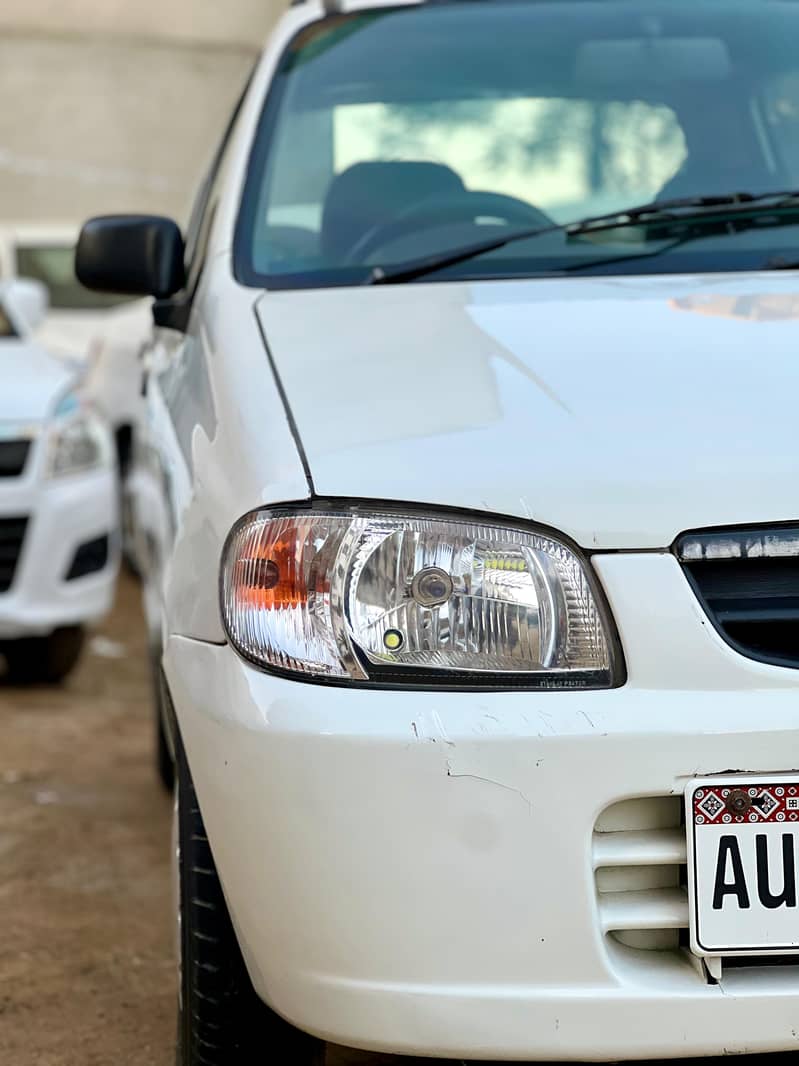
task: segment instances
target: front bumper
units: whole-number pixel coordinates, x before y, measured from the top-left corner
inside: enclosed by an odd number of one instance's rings
[[[720,984],[711,984],[685,950],[638,950],[609,935],[607,899],[597,890],[595,829],[601,813],[626,801],[681,796],[691,777],[728,770],[776,772],[799,768],[796,673],[746,660],[726,646],[707,622],[675,560],[668,554],[601,556],[595,563],[620,628],[630,678],[623,689],[601,692],[427,693],[351,690],[276,679],[245,664],[228,648],[172,636],[166,648],[166,671],[212,846],[254,984],[264,999],[300,1027],[341,1044],[418,1055],[511,1060],[648,1058],[796,1048],[799,969],[793,966],[725,970]],[[679,905],[662,913],[666,928],[681,924]]]
[[[115,472],[107,468],[45,482],[37,478],[35,469],[29,476],[0,483],[0,518],[27,518],[27,525],[10,589],[0,595],[0,639],[13,639],[26,636],[45,635],[60,627],[93,623],[103,617],[112,606],[118,565],[118,492]],[[107,564],[100,570],[68,581],[67,577],[78,548],[106,535],[110,540]]]

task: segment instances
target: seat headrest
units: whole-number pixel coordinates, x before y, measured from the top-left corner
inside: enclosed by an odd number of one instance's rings
[[[324,256],[333,261],[341,261],[360,238],[375,226],[392,220],[401,212],[412,205],[434,195],[457,194],[464,191],[462,179],[450,168],[441,164],[417,161],[381,162],[383,161],[355,163],[335,177],[328,190],[323,210],[321,233],[321,248]]]

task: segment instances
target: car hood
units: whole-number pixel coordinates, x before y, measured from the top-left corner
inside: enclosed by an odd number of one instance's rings
[[[8,339],[0,339],[0,422],[9,421],[33,422],[42,420],[50,416],[59,399],[75,379],[75,373],[62,361],[55,358],[38,345],[26,340]]]
[[[586,548],[662,548],[685,529],[799,519],[799,440],[797,410],[799,391],[799,285],[790,274],[723,275],[710,276],[541,280],[395,286],[263,294],[256,306],[318,495],[400,500],[481,510],[530,520],[561,530]]]

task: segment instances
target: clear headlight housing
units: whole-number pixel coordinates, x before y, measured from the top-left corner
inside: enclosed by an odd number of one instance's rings
[[[113,459],[113,444],[108,427],[98,414],[84,404],[76,394],[70,392],[60,403],[55,413],[55,420],[50,434],[47,476],[53,478],[87,471],[92,469],[111,466]]]
[[[233,530],[224,549],[221,578],[221,610],[228,638],[241,655],[264,667],[320,679],[407,684],[565,688],[610,687],[619,682],[608,621],[589,571],[572,547],[548,535],[489,521],[403,512],[274,508],[246,515]]]

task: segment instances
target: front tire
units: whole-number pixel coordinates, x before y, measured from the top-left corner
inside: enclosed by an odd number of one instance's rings
[[[173,794],[175,786],[175,766],[173,754],[167,730],[167,699],[161,664],[162,657],[160,643],[151,643],[149,658],[150,673],[153,702],[154,743],[155,751],[155,766],[159,782],[167,793]]]
[[[164,790],[168,793],[173,792],[175,781],[175,768],[166,733],[163,719],[157,708],[155,725],[156,735],[155,741],[156,749],[156,770],[158,778]]]
[[[136,528],[134,506],[130,493],[126,486],[124,477],[121,477],[120,519],[121,531],[121,547],[122,559],[129,574],[140,581],[143,577],[136,550]]]
[[[85,640],[85,632],[82,626],[61,627],[45,637],[30,637],[6,642],[0,645],[0,653],[5,658],[7,670],[6,679],[13,684],[59,684],[70,674],[79,660]]]
[[[324,1066],[324,1043],[297,1030],[272,1011],[257,997],[246,971],[219,880],[184,751],[177,742],[176,847],[180,988],[177,1057],[178,1066]]]

